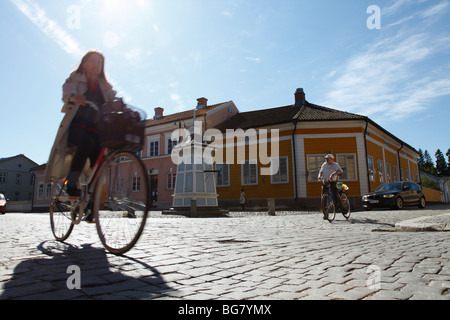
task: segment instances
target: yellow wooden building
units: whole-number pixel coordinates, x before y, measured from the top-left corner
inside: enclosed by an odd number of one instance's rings
[[[359,208],[361,195],[367,193],[383,183],[398,181],[409,181],[418,182],[419,176],[417,161],[419,154],[415,149],[383,128],[366,116],[341,111],[313,104],[306,101],[303,89],[298,89],[295,95],[295,103],[289,106],[239,113],[216,127],[226,136],[227,131],[242,129],[247,137],[257,132],[257,139],[248,139],[240,142],[236,139],[225,139],[222,145],[223,150],[218,152],[224,163],[216,165],[216,169],[221,173],[217,175],[217,189],[220,205],[224,207],[239,207],[240,191],[244,189],[248,201],[247,206],[255,209],[267,207],[267,199],[274,197],[278,208],[319,208],[321,187],[317,180],[317,176],[326,154],[332,153],[337,161],[344,170],[340,180],[349,186],[349,193],[353,205]],[[267,146],[268,155],[272,156],[270,150],[275,140],[278,145],[278,154],[274,158],[278,158],[279,169],[275,174],[269,175],[261,174],[262,169],[267,168],[271,165],[259,158],[259,153],[249,152],[254,144],[259,148]],[[241,145],[245,145],[245,159],[240,159],[236,156]],[[230,148],[234,149],[234,158],[225,157]],[[278,140],[270,135],[276,131],[278,135]]]

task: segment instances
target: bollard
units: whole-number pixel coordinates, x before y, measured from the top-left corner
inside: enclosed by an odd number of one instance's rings
[[[193,199],[191,200],[190,211],[190,217],[198,217],[197,207],[197,203],[195,199]]]
[[[275,199],[273,198],[269,198],[268,200],[267,198],[268,204],[268,214],[272,216],[275,216]]]

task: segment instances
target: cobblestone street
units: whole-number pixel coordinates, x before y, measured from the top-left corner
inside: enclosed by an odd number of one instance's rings
[[[176,217],[164,217],[158,212],[152,212],[143,235],[135,248],[122,257],[107,254],[98,239],[95,226],[84,223],[76,227],[66,244],[56,242],[51,234],[48,214],[7,214],[0,217],[0,299],[178,299],[201,300],[219,299],[236,300],[259,299],[282,300],[307,299],[428,299],[445,300],[450,298],[450,240],[448,232],[396,232],[393,226],[398,222],[428,215],[436,215],[450,212],[450,207],[439,206],[421,210],[388,211],[354,212],[348,222],[341,215],[332,223],[322,220],[321,214],[292,212],[278,212],[276,217],[261,213],[234,213],[232,217],[223,218],[191,219]],[[71,273],[67,271],[70,266],[77,266],[80,271],[81,289],[68,290],[68,284]]]

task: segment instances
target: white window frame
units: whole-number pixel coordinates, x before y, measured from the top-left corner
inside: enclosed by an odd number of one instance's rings
[[[390,183],[394,182],[392,180],[392,175],[391,164],[388,162],[386,162],[386,183]]]
[[[339,176],[339,180],[346,181],[356,181],[358,180],[358,176],[356,160],[356,154],[352,153],[339,153],[341,154],[336,154],[336,163],[340,159],[338,158],[343,156],[345,160],[345,165],[343,165],[339,164],[343,170],[343,175]],[[353,166],[354,170],[353,175],[354,173],[354,178],[349,178],[348,175],[348,161],[353,161]],[[349,160],[349,156],[353,157],[353,159]]]
[[[176,144],[172,146],[172,151],[175,146],[180,143],[179,142],[171,139],[172,137],[172,133],[166,133],[165,135],[164,133],[165,147],[165,154],[171,155],[171,149],[169,152],[169,145],[171,141],[173,145],[174,141],[175,143]]]
[[[141,177],[137,175],[136,175],[132,177],[132,192],[140,192],[141,190]]]
[[[306,157],[308,177],[308,182],[317,182],[317,178],[321,169],[322,166],[325,161],[324,155],[322,154],[308,154]],[[309,159],[314,156],[317,167],[317,170],[315,170],[311,169],[310,165],[310,161]]]
[[[242,186],[253,185],[258,185],[258,165],[256,160],[250,159],[252,160],[248,160],[242,161],[241,166],[241,184]],[[254,168],[255,178],[256,181],[254,182],[245,183],[244,169],[247,164],[249,167],[249,171],[250,175],[249,177],[250,181],[252,177],[252,168]]]
[[[230,186],[230,165],[226,163],[222,163],[224,164],[215,164],[215,170],[220,170],[221,172],[221,177],[220,181],[218,176],[219,174],[217,171],[215,174],[216,182],[216,186],[219,187],[226,187]],[[226,181],[224,182],[224,177]]]
[[[379,182],[382,184],[384,184],[385,179],[384,172],[384,164],[383,160],[379,159],[378,159],[377,163],[378,171]]]
[[[147,154],[149,158],[152,157],[156,157],[160,155],[160,140],[159,136],[154,136],[156,137],[149,137],[148,139],[147,146],[148,146],[147,150]],[[156,143],[157,143],[157,148],[152,147],[152,144]],[[152,150],[154,154],[152,156]]]
[[[169,172],[167,175],[167,182],[166,180],[167,185],[166,186],[167,190],[175,190],[176,182],[176,173],[172,172]]]
[[[375,173],[374,160],[373,156],[368,156],[367,159],[368,168],[369,178],[370,182],[375,182]]]
[[[271,158],[271,163],[273,163],[273,161],[279,160],[278,171],[272,175],[271,176],[271,184],[284,184],[289,183],[289,160],[288,156],[284,156],[272,159]],[[283,174],[281,171],[281,163],[282,161],[286,161],[285,170],[286,172]],[[284,179],[283,181],[281,178],[284,174],[286,177],[285,181]],[[277,177],[280,179],[277,181],[275,181],[274,178]]]

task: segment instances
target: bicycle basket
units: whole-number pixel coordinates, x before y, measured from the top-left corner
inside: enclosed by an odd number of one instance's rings
[[[144,112],[142,111],[124,104],[121,99],[120,99],[104,104],[100,109],[97,116],[97,124],[101,146],[116,150],[134,152],[142,150],[144,142],[145,120],[146,116]]]

